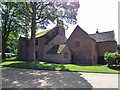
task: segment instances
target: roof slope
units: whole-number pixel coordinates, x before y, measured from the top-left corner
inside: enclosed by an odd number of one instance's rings
[[[61,27],[61,26],[56,26],[50,29],[45,30],[36,34],[36,38],[41,37],[52,31],[55,31],[58,30],[59,27]],[[62,28],[63,28],[63,27]]]
[[[45,35],[54,29],[55,27],[54,28],[43,30],[45,31],[40,32],[35,35],[35,38],[41,37]],[[32,36],[27,37],[30,38]]]
[[[67,44],[63,44],[61,45],[57,45],[51,48],[47,53],[48,54],[60,54],[66,45]]]
[[[70,39],[74,36],[76,35],[73,33],[77,33],[75,32],[79,33],[81,33],[77,31],[81,31],[85,33],[84,34],[86,34],[89,38],[89,34],[86,32],[84,31],[86,30],[84,30],[78,25],[77,25],[71,34],[67,41],[68,43],[69,39]]]
[[[115,31],[107,31],[109,32],[104,32],[100,33],[90,34],[90,37],[97,41],[97,42],[110,41],[115,41],[114,32]]]
[[[40,38],[45,36],[46,40],[44,44],[47,44],[54,38],[59,34],[59,30],[61,30],[58,28],[62,26],[55,26],[54,28],[47,30],[46,30],[42,32],[40,32],[36,34],[36,38]],[[64,29],[63,26],[62,28]]]
[[[52,30],[52,29],[48,30],[47,30],[37,33],[35,37],[37,37],[35,38],[41,37],[48,33],[48,32]]]
[[[36,34],[36,38],[40,38],[45,37],[46,39],[47,40],[43,43],[45,44],[49,43],[58,33],[57,32],[57,27],[54,27],[54,28],[47,30],[46,30],[42,32],[40,32]]]

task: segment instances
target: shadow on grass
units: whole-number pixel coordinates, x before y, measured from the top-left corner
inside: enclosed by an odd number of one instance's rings
[[[69,69],[66,69],[64,65],[60,65],[50,64],[44,64],[46,63],[42,64],[38,62],[15,62],[17,63],[12,63],[8,65],[4,65],[2,66],[9,67],[22,68],[29,69],[33,69],[46,70],[57,71],[55,70],[60,71],[69,71]]]
[[[43,64],[37,62],[33,62],[32,64],[32,68],[36,69],[47,70],[51,70],[56,71],[54,70],[65,71],[69,71],[69,69],[66,69],[64,65],[60,64],[62,65],[53,64],[47,63],[46,62]]]
[[[95,66],[104,66],[102,65],[98,65],[100,64],[95,65],[85,64],[72,64],[78,66],[89,67],[87,66],[91,67],[90,66],[92,67]]]
[[[11,58],[7,58],[2,60],[2,62],[11,61],[22,61],[15,58],[17,57],[13,57]]]

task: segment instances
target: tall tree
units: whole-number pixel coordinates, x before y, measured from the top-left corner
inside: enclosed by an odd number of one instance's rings
[[[25,34],[26,31],[28,34],[29,28],[29,24],[30,20],[29,13],[27,13],[27,18],[23,13],[22,15],[22,11],[27,11],[25,12],[29,11],[25,9],[25,3],[20,2],[14,3],[16,2],[1,2],[0,5],[0,13],[1,17],[2,31],[2,59],[5,59],[5,53],[6,49],[7,41],[9,37],[10,33],[14,34],[15,36],[19,36],[19,34]]]
[[[26,1],[26,6],[28,6],[28,10],[31,15],[32,19],[31,17],[31,45],[30,43],[31,47],[31,53],[30,53],[31,55],[30,60],[34,61],[36,60],[35,55],[35,37],[36,29],[36,25],[39,25],[41,29],[42,28],[46,28],[46,26],[52,22],[55,23],[57,19],[57,21],[58,23],[58,20],[61,21],[65,22],[66,20],[67,23],[74,24],[77,22],[76,15],[77,17],[77,12],[79,7],[79,3],[78,0],[73,0],[65,2],[63,2],[59,1],[59,0],[55,2],[56,1],[51,2],[53,1],[49,2],[45,1],[43,3],[43,0],[39,0],[39,2],[34,2],[34,0],[26,0],[30,2],[27,3]]]

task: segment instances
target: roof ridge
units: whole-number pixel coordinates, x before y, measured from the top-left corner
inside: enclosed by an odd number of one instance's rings
[[[102,32],[90,34],[89,35],[101,34],[105,33],[114,32],[114,30],[109,31],[103,32]]]
[[[98,42],[105,41],[117,41],[115,39],[114,30],[110,31],[102,32],[101,33],[89,34],[90,37],[94,39]]]
[[[69,40],[77,29],[78,28],[84,32],[85,34],[89,36],[89,34],[82,28],[78,25],[77,24],[73,31],[69,37],[66,42],[69,41]]]

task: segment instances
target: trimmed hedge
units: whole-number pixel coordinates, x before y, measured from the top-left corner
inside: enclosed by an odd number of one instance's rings
[[[118,52],[112,53],[106,52],[104,55],[104,59],[105,59],[109,67],[112,65],[117,65],[115,66],[120,65],[120,54]]]

